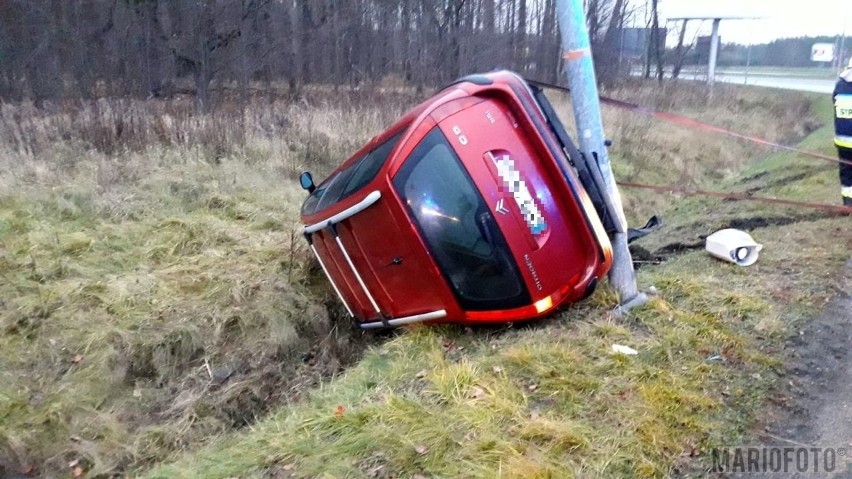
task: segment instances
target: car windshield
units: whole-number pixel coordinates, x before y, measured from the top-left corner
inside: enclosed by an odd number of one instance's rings
[[[462,307],[469,310],[487,310],[519,307],[530,303],[530,297],[502,234],[484,201],[461,162],[439,129],[435,127],[415,149],[393,181],[396,190],[403,200],[443,274],[452,287]]]

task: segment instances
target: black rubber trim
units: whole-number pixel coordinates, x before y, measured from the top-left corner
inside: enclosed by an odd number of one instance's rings
[[[583,295],[581,299],[585,299],[591,296],[594,292],[595,291],[598,284],[598,279],[597,277],[593,277],[590,282],[589,282]]]
[[[529,85],[535,99],[541,108],[553,132],[561,144],[568,152],[569,161],[576,168],[580,181],[589,195],[594,207],[608,234],[612,234],[616,230],[613,218],[608,214],[604,194],[599,188],[593,176],[594,172],[590,171],[589,165],[574,144],[548,99],[541,89],[534,85]]]
[[[453,85],[465,82],[469,82],[481,86],[488,86],[493,84],[493,80],[484,75],[480,74],[472,74],[457,79],[443,88],[442,90]]]
[[[511,88],[520,102],[522,106],[526,111],[527,115],[533,122],[535,128],[540,131],[547,147],[550,151],[562,173],[564,178],[568,184],[572,195],[578,205],[582,205],[582,201],[577,191],[577,187],[583,185],[577,185],[572,182],[570,174],[567,170],[568,162],[559,161],[559,158],[565,158],[566,156],[564,152],[552,143],[551,136],[544,134],[546,126],[541,124],[540,120],[538,119],[536,110],[532,108],[524,97],[522,92],[519,92],[513,84],[509,84]],[[586,226],[591,229],[591,220],[586,212],[585,208],[580,207]],[[598,243],[597,247],[602,261],[606,258],[603,248]],[[522,82],[529,87],[529,85],[524,80],[518,80]]]

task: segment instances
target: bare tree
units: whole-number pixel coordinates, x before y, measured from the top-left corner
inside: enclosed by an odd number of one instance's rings
[[[147,99],[179,94],[193,94],[203,112],[213,107],[215,98],[234,90],[245,103],[251,93],[253,82],[261,81],[270,89],[278,79],[287,83],[292,94],[308,82],[354,87],[394,76],[419,86],[439,85],[467,73],[498,68],[514,69],[533,77],[556,80],[560,61],[554,0],[184,0],[6,0],[0,8],[0,98],[46,100],[107,95],[133,95]],[[623,27],[628,0],[587,0],[595,53],[604,65],[612,65],[618,30]]]
[[[694,44],[694,40],[688,44],[685,44],[685,40],[688,22],[688,19],[683,19],[678,36],[678,42],[672,54],[672,78],[676,79],[679,78],[682,68],[689,52]]]

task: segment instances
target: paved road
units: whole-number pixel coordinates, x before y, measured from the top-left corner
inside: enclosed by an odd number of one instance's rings
[[[774,74],[751,74],[747,77],[742,73],[729,73],[719,72],[716,76],[717,81],[721,82],[739,84],[745,84],[766,87],[820,93],[831,94],[834,88],[835,80],[820,78],[813,78],[797,76],[789,76]],[[692,73],[682,74],[682,78],[705,81],[707,76],[703,73]]]

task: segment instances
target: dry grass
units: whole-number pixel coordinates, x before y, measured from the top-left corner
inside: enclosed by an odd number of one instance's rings
[[[116,100],[46,106],[4,105],[0,108],[0,403],[0,476],[33,469],[32,475],[57,476],[75,462],[90,476],[106,476],[144,468],[213,441],[217,445],[205,453],[157,475],[246,476],[254,474],[369,476],[416,474],[535,477],[618,473],[636,468],[649,477],[664,473],[686,444],[704,440],[724,397],[702,395],[718,379],[761,369],[765,356],[749,352],[755,343],[740,333],[754,321],[784,318],[771,303],[727,290],[715,291],[716,282],[691,280],[684,271],[709,267],[701,255],[689,255],[644,278],[662,286],[665,296],[627,325],[614,321],[604,310],[614,299],[605,291],[567,315],[575,321],[546,323],[543,327],[504,331],[483,330],[467,335],[454,328],[415,330],[376,348],[342,379],[325,382],[358,356],[371,337],[352,336],[295,232],[301,195],[294,174],[307,167],[321,175],[419,99],[413,93],[313,92],[302,99],[255,100],[247,107],[228,106],[208,116],[196,116],[187,100],[145,102]],[[732,176],[752,155],[706,155],[734,148],[698,133],[669,133],[632,126],[637,117],[606,113],[616,144],[613,157],[620,172],[663,182],[684,178],[696,184]],[[801,97],[750,91],[743,100],[703,105],[703,119],[726,118],[737,105],[754,115],[729,126],[757,134],[786,110],[801,112]],[[224,445],[216,438],[294,402],[317,384],[321,385],[302,406],[280,410],[251,433]],[[617,339],[645,350],[640,363],[606,353],[607,346]],[[749,361],[703,365],[703,353],[729,347]],[[809,114],[788,116],[780,138],[793,138],[808,129]],[[628,91],[648,103],[671,101],[671,92],[655,93],[639,84]],[[658,154],[675,149],[680,157],[675,168],[660,163]],[[733,271],[710,262],[721,278]],[[680,93],[683,103],[694,99],[688,90]],[[749,401],[750,390],[734,397]],[[720,164],[730,169],[713,177]]]
[[[66,471],[74,460],[92,475],[109,474],[163,459],[168,453],[201,443],[211,436],[250,423],[274,406],[292,401],[320,378],[334,374],[356,357],[367,337],[353,343],[348,323],[342,324],[298,232],[298,207],[303,196],[294,178],[301,169],[327,170],[400,114],[406,103],[374,107],[368,99],[342,96],[333,106],[324,100],[257,102],[244,110],[227,108],[207,117],[194,114],[189,101],[149,102],[110,100],[35,108],[31,105],[3,105],[0,129],[0,351],[0,477],[33,467],[48,477]]]
[[[664,122],[604,105],[602,110],[607,137],[614,142],[608,153],[618,180],[653,184],[704,187],[736,177],[744,165],[751,165],[771,152],[767,148]],[[627,84],[601,94],[663,111],[676,113],[741,133],[785,144],[795,144],[823,124],[811,107],[815,95],[792,93],[781,90],[741,88],[733,85],[719,84],[711,97],[706,89],[692,82],[669,82],[658,88],[649,88],[648,84],[638,82]],[[633,222],[643,223],[648,216],[665,210],[669,204],[668,198],[654,193],[627,191],[624,195],[626,212]],[[563,98],[558,107],[563,118],[572,118],[568,102]]]

